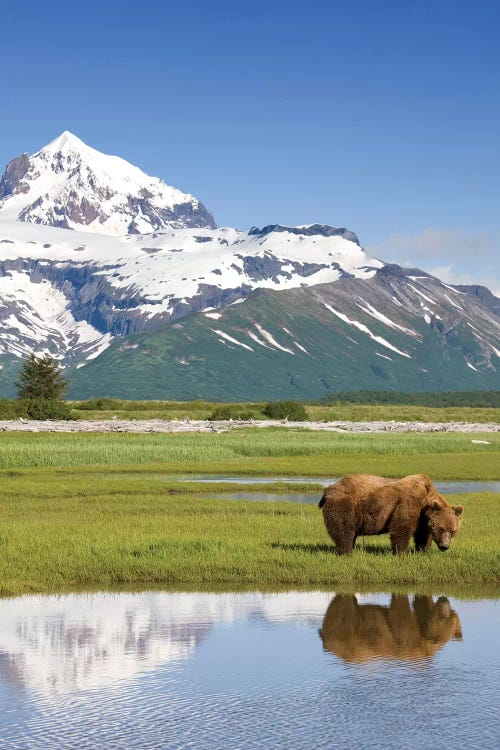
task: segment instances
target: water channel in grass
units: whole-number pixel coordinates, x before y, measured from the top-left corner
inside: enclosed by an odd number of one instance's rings
[[[0,600],[0,747],[10,750],[67,749],[118,750],[274,748],[357,750],[412,750],[416,747],[497,749],[500,732],[500,601],[493,598],[473,601],[452,597],[321,592],[252,593],[180,593],[150,592],[24,597]]]
[[[294,484],[312,484],[326,486],[335,482],[339,478],[311,477],[246,476],[236,475],[185,475],[181,477],[173,475],[169,477],[157,476],[157,478],[166,481],[174,481],[172,480],[213,483],[231,483],[244,485],[253,484],[285,483]],[[457,480],[453,481],[435,481],[434,485],[439,492],[445,494],[484,492],[491,492],[500,493],[500,481],[476,480]]]
[[[118,479],[135,479],[139,481],[143,479],[156,479],[161,482],[202,482],[208,484],[277,484],[313,484],[325,487],[337,481],[339,477],[255,476],[240,474],[155,474],[131,472],[117,472],[109,473],[103,472],[99,475],[109,480]],[[450,480],[442,482],[433,482],[438,492],[451,495],[469,492],[500,492],[500,482],[482,479],[474,480]]]
[[[336,478],[312,477],[249,476],[241,475],[178,475],[117,473],[102,476],[107,479],[115,479],[126,478],[139,480],[145,478],[168,482],[196,482],[209,484],[214,483],[242,485],[259,485],[280,483],[289,484],[293,489],[293,484],[327,486],[336,481]],[[216,493],[208,492],[208,496],[234,500],[269,502],[292,502],[318,504],[320,493],[297,491],[283,492],[243,491]],[[500,493],[500,481],[474,480],[465,481],[438,481],[434,482],[438,491],[444,495],[484,492]]]

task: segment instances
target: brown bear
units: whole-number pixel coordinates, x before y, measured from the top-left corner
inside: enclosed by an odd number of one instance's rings
[[[460,619],[446,598],[440,598],[435,602],[431,596],[415,596],[412,607],[408,595],[393,595],[389,606],[374,604],[359,604],[355,595],[340,594],[334,597],[326,612],[319,632],[324,649],[347,662],[361,663],[379,658],[416,661],[432,657],[448,640],[462,640]]]
[[[434,540],[441,551],[448,550],[452,539],[461,526],[463,505],[452,506],[438,493],[430,479],[421,474],[407,476],[398,480],[363,474],[356,474],[347,476],[325,489],[318,506],[322,509],[327,531],[335,543],[338,555],[352,553],[357,536],[389,533],[393,554],[407,552],[412,535],[417,551],[427,551]]]

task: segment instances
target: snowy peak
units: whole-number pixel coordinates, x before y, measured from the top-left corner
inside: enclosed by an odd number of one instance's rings
[[[165,184],[161,179],[149,176],[120,157],[103,154],[87,145],[71,132],[65,130],[61,135],[31,156],[27,153],[15,158],[8,164],[0,183],[0,219],[6,219],[111,235],[141,234],[173,228],[215,228],[213,217],[195,197]]]
[[[95,151],[89,147],[80,139],[74,134],[66,130],[42,149],[39,151],[47,151],[52,150],[54,153],[65,150],[80,151],[88,150]]]

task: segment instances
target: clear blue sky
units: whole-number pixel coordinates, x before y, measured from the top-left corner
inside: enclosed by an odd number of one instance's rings
[[[494,274],[500,230],[499,193],[500,157],[500,3],[487,1],[409,0],[281,1],[162,0],[81,2],[17,0],[1,4],[2,65],[0,69],[0,166],[22,151],[33,152],[67,128],[99,150],[118,154],[171,184],[197,195],[213,212],[218,224],[242,227],[278,222],[289,224],[320,222],[348,226],[383,257],[430,266],[449,263],[467,273],[469,255],[479,243],[485,277]]]

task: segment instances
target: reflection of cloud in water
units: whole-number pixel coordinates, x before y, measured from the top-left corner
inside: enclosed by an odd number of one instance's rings
[[[29,597],[0,602],[0,669],[3,679],[46,693],[101,687],[148,670],[161,663],[187,658],[208,627],[193,623],[185,629],[169,617],[169,608],[162,607],[153,596],[137,597],[126,595],[91,596]]]
[[[178,594],[156,593],[134,594],[109,594],[24,597],[0,601],[0,680],[46,695],[107,687],[149,671],[161,665],[189,658],[197,645],[207,635],[214,624],[248,620],[276,623],[285,621],[316,622],[322,618],[331,594],[314,593],[264,594]]]
[[[393,595],[388,605],[377,603],[359,603],[357,596],[340,594],[333,598],[325,614],[320,634],[324,649],[347,662],[360,663],[381,659],[416,661],[429,659],[451,639],[461,640],[462,636],[459,617],[446,598],[439,598],[435,602],[431,596],[415,596],[411,604],[408,595]]]

